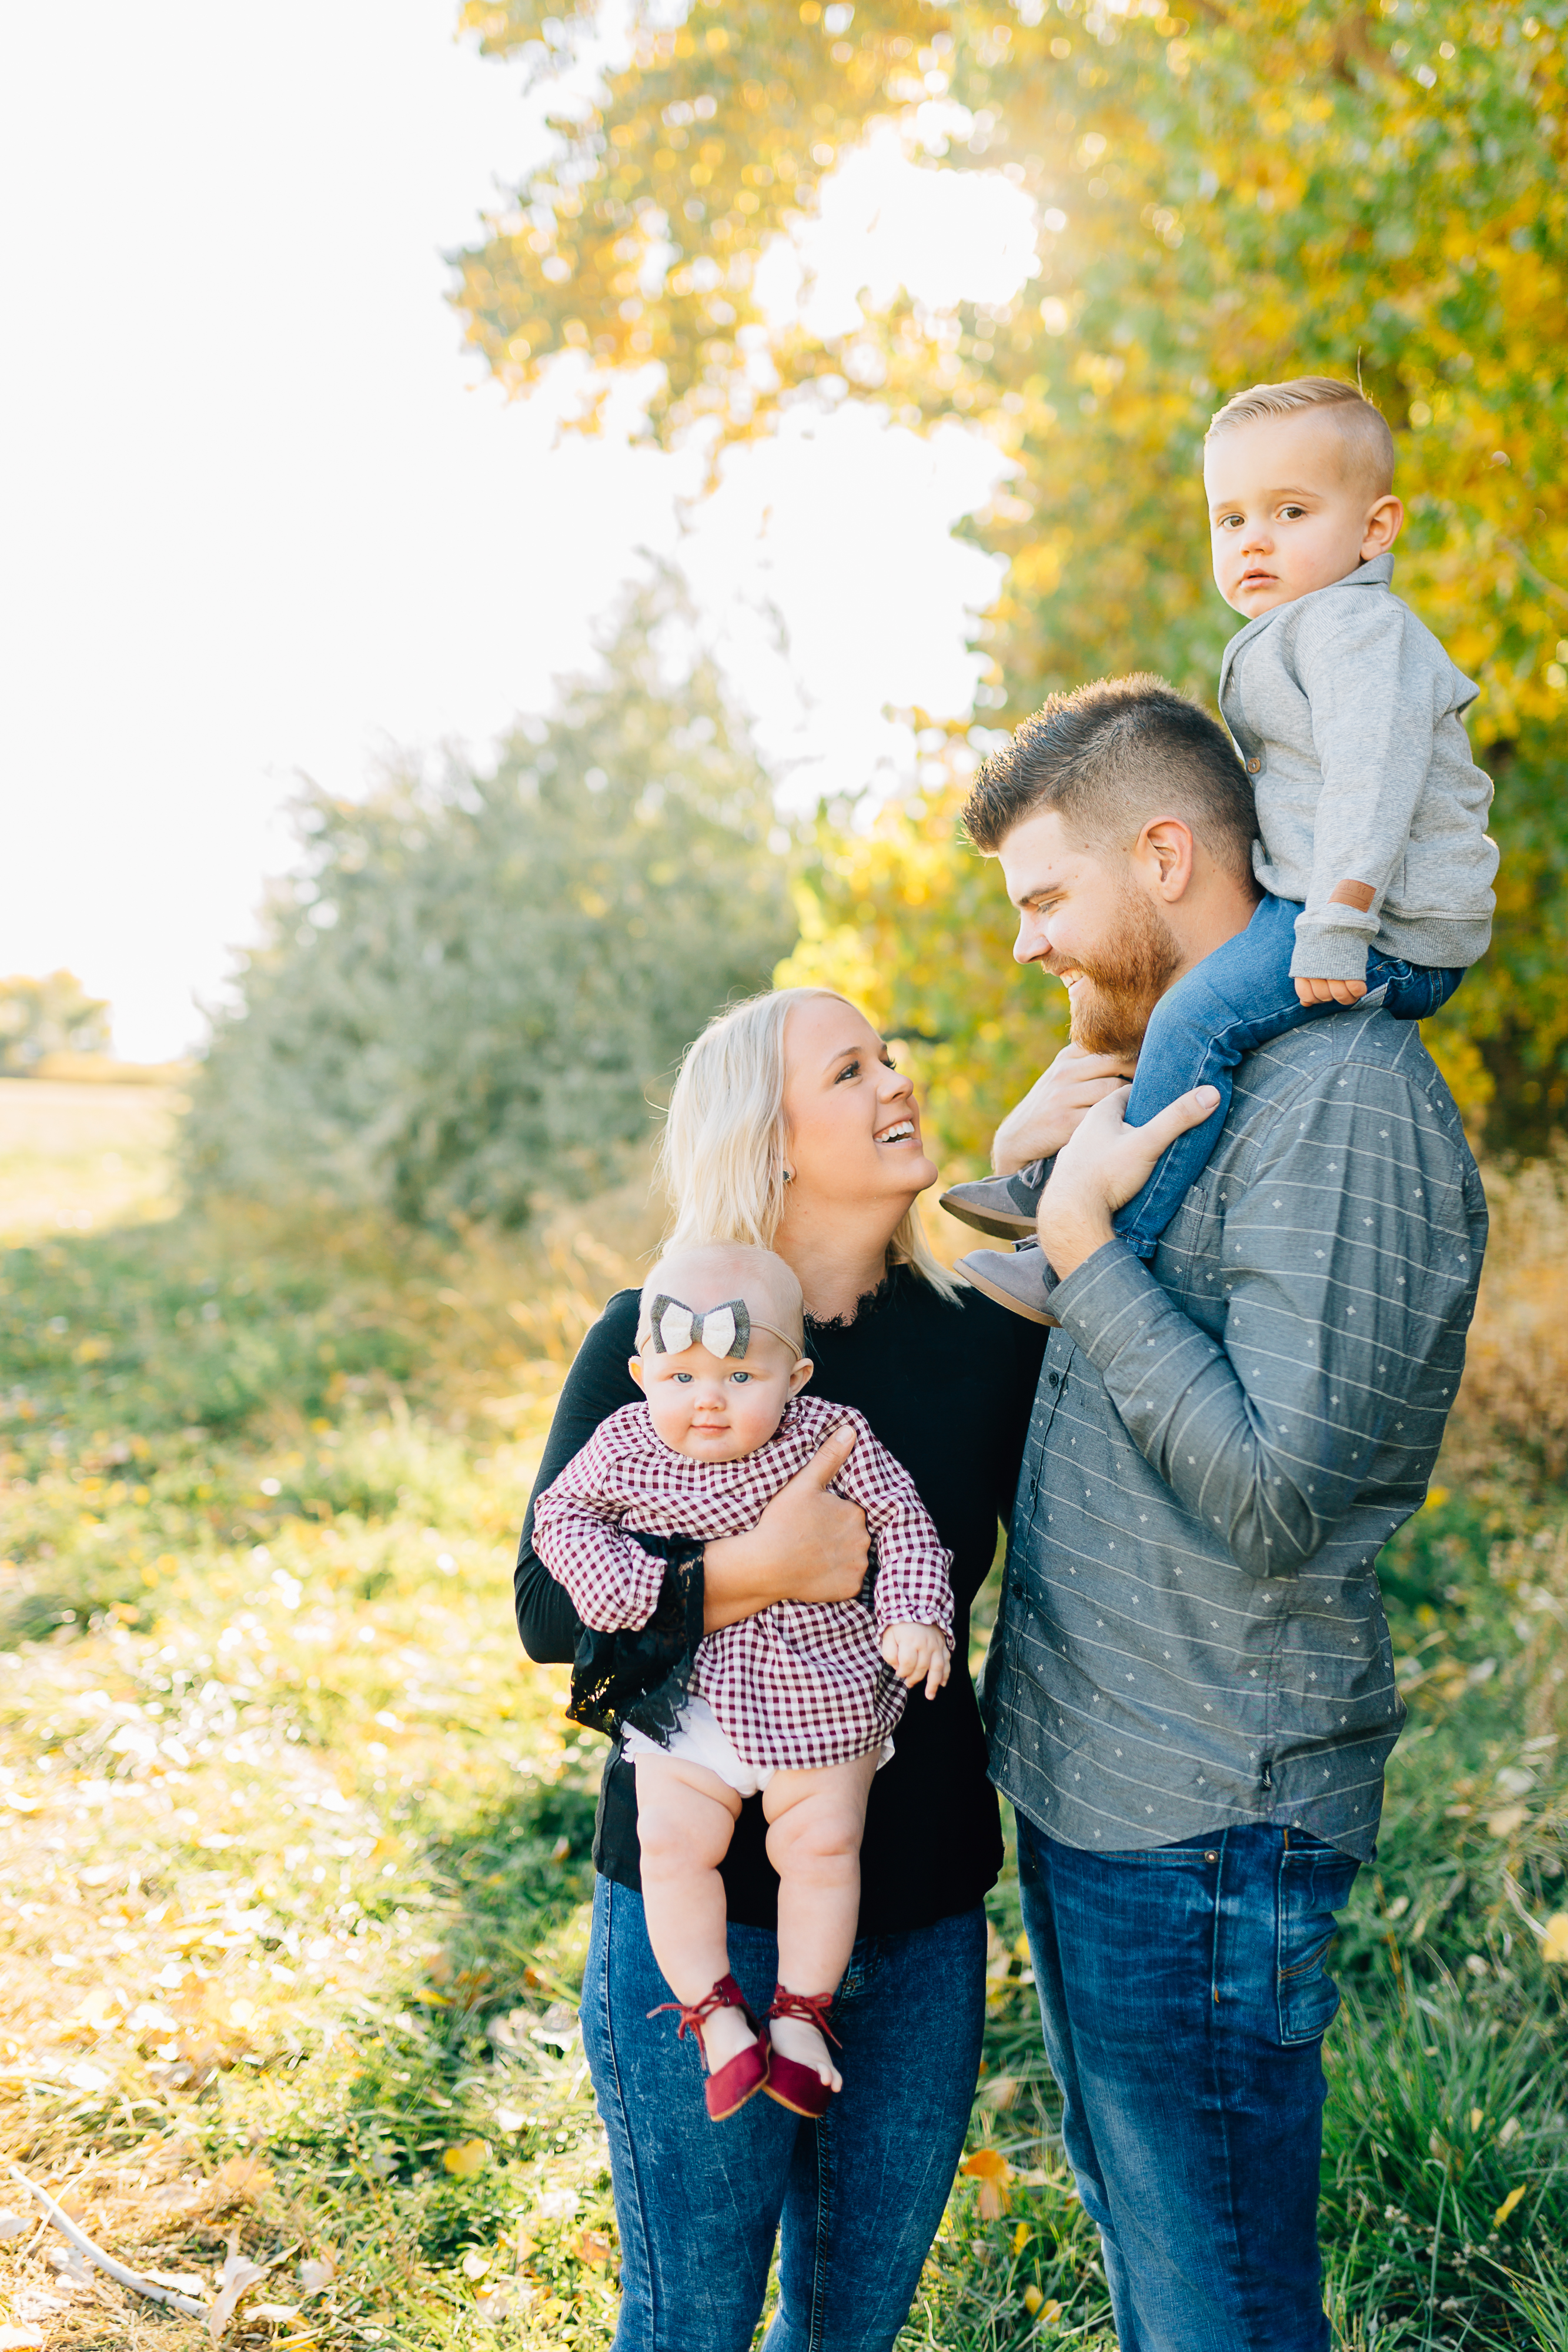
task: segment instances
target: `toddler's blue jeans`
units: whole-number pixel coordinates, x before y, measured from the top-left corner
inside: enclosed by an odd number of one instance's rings
[[[1019,1814],[1019,1882],[1049,2059],[1063,2097],[1062,2135],[1082,2203],[1100,2231],[1120,2352],[1329,2352],[1316,2232],[1322,2098],[1322,2037],[1339,2003],[1323,1962],[1359,1864],[1301,1830],[1251,1823],[1148,1851],[1091,1853],[1061,1844]]]
[[[1186,1091],[1204,1083],[1218,1087],[1221,1102],[1208,1119],[1182,1136],[1164,1153],[1147,1183],[1113,1218],[1115,1229],[1141,1258],[1151,1258],[1166,1227],[1207,1162],[1229,1108],[1233,1069],[1254,1048],[1337,1007],[1300,1004],[1290,974],[1298,904],[1265,894],[1247,928],[1203,960],[1160,1000],[1148,1025],[1125,1113],[1128,1125],[1141,1126]],[[1399,1020],[1421,1020],[1436,1013],[1451,997],[1464,976],[1463,970],[1430,969],[1371,952],[1366,970],[1367,994]]]

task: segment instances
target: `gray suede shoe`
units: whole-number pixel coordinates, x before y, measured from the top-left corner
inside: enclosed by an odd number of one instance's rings
[[[1037,1242],[1030,1241],[1011,1251],[975,1251],[958,1260],[956,1270],[984,1294],[1007,1309],[1038,1324],[1052,1328],[1061,1328],[1049,1304],[1051,1291],[1045,1277],[1046,1262]]]
[[[1000,1239],[1013,1240],[1033,1236],[1040,1199],[1044,1187],[1049,1162],[1037,1160],[1009,1175],[954,1186],[940,1196],[940,1205],[953,1216]]]

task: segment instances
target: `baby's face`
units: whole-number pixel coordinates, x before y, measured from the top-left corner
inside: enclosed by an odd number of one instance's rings
[[[644,1391],[657,1435],[674,1451],[696,1461],[726,1462],[739,1459],[759,1449],[776,1431],[789,1400],[804,1385],[813,1368],[808,1360],[798,1360],[781,1339],[753,1327],[745,1358],[718,1357],[698,1343],[676,1354],[650,1351],[631,1360],[630,1370]]]
[[[1215,580],[1228,604],[1250,618],[1336,582],[1393,544],[1403,519],[1403,507],[1391,494],[1372,494],[1354,467],[1345,438],[1322,414],[1309,411],[1230,428],[1206,445],[1204,468]]]

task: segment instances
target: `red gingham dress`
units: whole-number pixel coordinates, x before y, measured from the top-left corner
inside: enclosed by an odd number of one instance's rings
[[[609,1417],[536,1504],[533,1540],[538,1556],[569,1592],[583,1623],[601,1632],[638,1628],[653,1614],[665,1570],[622,1529],[710,1540],[744,1532],[832,1433],[848,1423],[858,1444],[831,1489],[863,1508],[875,1548],[874,1613],[860,1601],[818,1604],[785,1601],[705,1637],[696,1650],[688,1692],[705,1699],[745,1762],[755,1769],[810,1769],[843,1762],[880,1748],[901,1716],[908,1693],[880,1655],[880,1634],[895,1622],[936,1625],[952,1643],[951,1559],[908,1475],[852,1408],[805,1396],[791,1401],[773,1438],[750,1455],[727,1463],[695,1462],[671,1450],[656,1434],[646,1403],[629,1405]]]

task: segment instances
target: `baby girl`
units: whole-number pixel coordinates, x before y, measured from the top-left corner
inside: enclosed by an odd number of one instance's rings
[[[650,1943],[680,2011],[679,2032],[695,2031],[707,2061],[707,2111],[721,2120],[760,2089],[801,2115],[821,2116],[841,2083],[828,2049],[827,2011],[852,1952],[859,1906],[861,1839],[872,1779],[893,1754],[891,1734],[915,1684],[932,1698],[948,1677],[954,1610],[946,1551],[908,1475],[852,1410],[800,1395],[813,1368],[803,1353],[803,1303],[799,1281],[780,1258],[758,1247],[714,1244],[678,1249],[658,1264],[643,1290],[632,1373],[647,1398],[610,1416],[537,1504],[533,1543],[588,1627],[606,1632],[646,1626],[658,1605],[665,1570],[658,1538],[715,1539],[744,1531],[833,1432],[849,1423],[857,1444],[832,1487],[862,1508],[875,1545],[874,1588],[852,1602],[781,1602],[702,1638],[682,1667],[683,1693],[672,1732],[621,1731],[635,1767],[643,1895]],[[719,1871],[744,1798],[759,1792],[768,1825],[768,1853],[779,1875],[778,1986],[762,2032],[728,1971],[726,1899]]]

